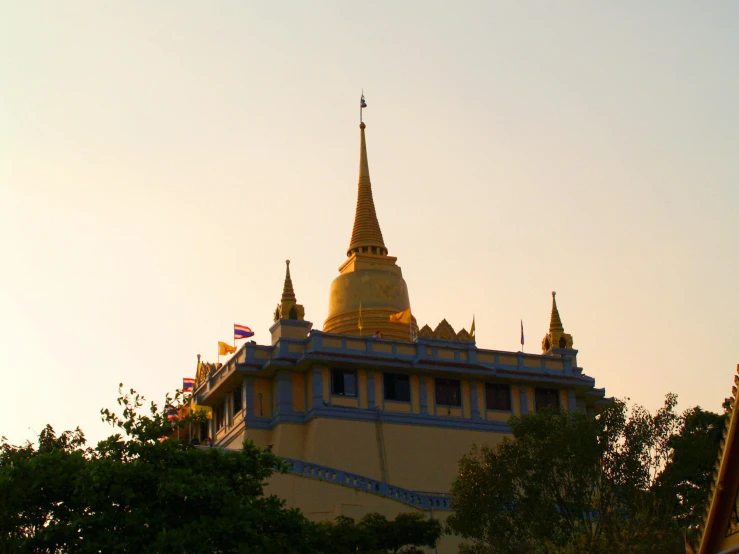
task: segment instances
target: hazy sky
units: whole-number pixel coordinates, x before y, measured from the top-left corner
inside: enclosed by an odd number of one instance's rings
[[[555,290],[566,331],[572,333],[580,364],[610,396],[628,397],[655,410],[669,390],[679,395],[681,409],[697,404],[716,411],[730,391],[739,353],[739,215],[739,71],[739,3],[733,1],[567,2],[268,2],[230,1],[23,2],[0,0],[0,362],[4,387],[0,409],[0,433],[18,444],[49,422],[59,430],[81,426],[92,440],[108,434],[98,410],[114,406],[119,381],[158,401],[195,372],[197,353],[215,362],[217,340],[231,341],[234,321],[254,328],[258,342],[268,344],[273,311],[281,293],[285,259],[289,257],[296,294],[318,330],[327,315],[329,287],[346,255],[354,213],[359,151],[358,101],[364,87],[369,161],[376,206],[386,245],[403,270],[417,321],[435,326],[444,317],[457,329],[468,327],[476,314],[478,347],[517,351],[520,319],[524,321],[527,352],[539,352]]]

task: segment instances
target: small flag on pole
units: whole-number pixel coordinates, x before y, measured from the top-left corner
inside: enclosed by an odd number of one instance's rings
[[[522,348],[523,350],[524,342],[524,330],[522,320],[521,321],[521,329],[520,340]]]
[[[254,333],[250,328],[242,325],[234,324],[234,340],[242,339],[254,336]]]
[[[360,109],[366,108],[367,106],[364,96],[362,92],[360,103]]]
[[[219,356],[224,355],[231,354],[236,352],[236,347],[220,341],[218,342],[218,346]]]
[[[177,419],[178,419],[178,410],[175,408],[171,406],[170,405],[167,409],[167,419],[170,421]]]
[[[390,321],[395,322],[407,324],[411,324],[411,309],[409,308],[407,309],[389,316]]]
[[[195,379],[193,378],[183,378],[183,392],[191,392],[194,388],[195,383]]]

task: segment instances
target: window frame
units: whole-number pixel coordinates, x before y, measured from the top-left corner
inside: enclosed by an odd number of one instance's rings
[[[244,406],[242,390],[239,386],[239,388],[232,390],[232,405],[233,417],[235,418],[237,414],[242,413]],[[238,400],[238,409],[237,406],[237,398]]]
[[[356,370],[352,370],[337,368],[332,368],[330,372],[330,388],[331,396],[350,398],[358,398],[359,394],[359,385],[358,374]],[[346,394],[346,385],[345,378],[347,374],[352,375],[354,380],[354,394]],[[336,392],[336,384],[337,382],[335,376],[339,374],[342,374],[342,392]]]
[[[499,383],[485,382],[485,404],[486,410],[496,411],[503,412],[512,412],[512,408],[513,404],[512,399],[512,390],[510,384],[503,383]],[[507,408],[491,407],[489,401],[488,390],[489,386],[492,390],[492,387],[501,391],[504,386],[507,391]],[[500,397],[496,395],[499,400]]]
[[[390,372],[383,372],[383,400],[388,402],[411,403],[412,395],[412,388],[411,386],[410,375],[402,373]],[[398,377],[407,379],[407,399],[398,399],[396,394],[396,398],[388,398],[388,378],[398,378]],[[397,386],[393,385],[393,391],[397,393]]]
[[[552,407],[554,413],[559,414],[561,409],[560,389],[544,387],[534,387],[534,401],[536,414],[537,413],[546,407]],[[552,403],[546,403],[540,406],[539,399],[541,396],[548,395],[553,392],[555,393],[552,397],[556,399],[556,402]]]
[[[434,387],[434,395],[435,405],[438,406],[460,408],[462,407],[462,397],[461,380],[455,379],[435,378]],[[452,383],[456,383],[456,399],[458,403],[445,403],[439,401],[439,394],[442,389],[439,384],[443,384],[446,387],[450,387]],[[449,397],[447,400],[451,400]]]

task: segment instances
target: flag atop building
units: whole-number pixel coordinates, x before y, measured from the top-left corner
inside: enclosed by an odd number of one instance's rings
[[[193,390],[195,383],[195,379],[193,378],[183,378],[183,392],[190,392]]]
[[[524,343],[524,330],[522,321],[521,319],[520,330],[520,342],[523,349]]]
[[[219,356],[224,355],[231,354],[236,352],[236,347],[228,344],[224,342],[219,341],[218,344],[218,348]]]
[[[234,324],[234,340],[237,340],[247,338],[254,336],[254,332],[248,327],[242,325]]]

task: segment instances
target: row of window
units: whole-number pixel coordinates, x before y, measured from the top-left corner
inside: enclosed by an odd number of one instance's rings
[[[228,424],[228,405],[229,399],[228,395],[221,404],[216,408],[214,416],[215,416],[215,421],[216,429],[219,430]],[[231,394],[233,411],[231,412],[235,415],[241,412],[243,406],[241,388],[234,389]]]
[[[388,401],[410,402],[411,398],[410,376],[405,374],[383,373],[384,399]],[[462,406],[461,397],[461,380],[436,378],[435,383],[435,405],[458,407]],[[486,409],[491,410],[512,411],[510,385],[505,384],[485,383],[485,389]],[[331,373],[331,387],[333,395],[338,396],[356,397],[358,393],[358,386],[357,375],[355,371],[334,369]],[[560,403],[559,391],[555,389],[535,388],[535,405],[537,411],[547,405],[558,412]]]

